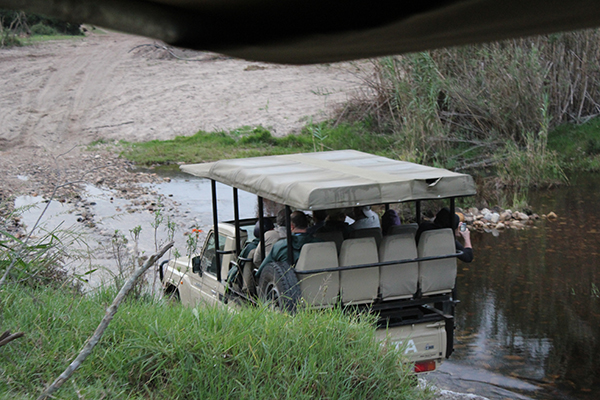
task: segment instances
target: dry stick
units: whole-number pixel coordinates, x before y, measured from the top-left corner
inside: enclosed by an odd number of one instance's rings
[[[1,337],[0,335],[0,347],[3,346],[16,339],[24,336],[26,334],[23,332],[19,332],[14,334],[10,334],[10,331],[6,331]]]
[[[121,289],[107,310],[104,317],[93,334],[88,340],[79,354],[74,360],[60,376],[38,397],[38,400],[43,400],[49,398],[56,391],[72,376],[75,371],[85,360],[92,352],[97,343],[99,342],[104,332],[117,312],[119,306],[133,287],[138,278],[145,272],[173,246],[174,242],[172,240],[156,253],[149,257],[149,259],[132,275]]]

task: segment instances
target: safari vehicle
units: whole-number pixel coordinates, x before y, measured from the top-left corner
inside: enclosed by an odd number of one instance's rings
[[[200,252],[190,259],[180,258],[161,263],[161,278],[166,294],[177,295],[184,304],[227,302],[252,303],[259,297],[271,302],[281,309],[293,311],[298,304],[317,308],[340,307],[353,311],[374,313],[377,317],[378,336],[404,346],[406,356],[415,363],[416,372],[432,371],[453,352],[456,264],[455,234],[450,228],[423,232],[417,246],[415,236],[421,213],[421,201],[447,199],[453,213],[455,197],[475,195],[474,179],[467,175],[350,150],[336,151],[225,160],[210,163],[181,166],[184,172],[211,180],[213,212],[213,225]],[[243,291],[239,279],[227,280],[229,271],[251,261],[240,256],[245,243],[253,239],[252,232],[256,221],[260,222],[260,245],[264,255],[264,198],[285,206],[287,221],[287,239],[291,243],[290,217],[292,210],[313,211],[379,205],[386,208],[395,203],[415,202],[416,223],[395,226],[386,237],[377,229],[355,230],[349,239],[334,235],[319,235],[323,242],[304,244],[295,264],[276,262],[266,265],[250,290]],[[217,181],[233,188],[234,221],[218,222]],[[238,189],[257,195],[258,218],[240,219]],[[288,246],[288,260],[293,260],[292,246]]]

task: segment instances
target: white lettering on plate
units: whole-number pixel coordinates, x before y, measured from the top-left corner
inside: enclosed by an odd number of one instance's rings
[[[409,340],[408,340],[406,348],[404,352],[404,354],[409,354],[410,352],[417,353],[418,351],[416,346],[413,340],[411,339]],[[398,342],[396,342],[396,349],[400,349],[400,348],[403,344],[402,340]]]

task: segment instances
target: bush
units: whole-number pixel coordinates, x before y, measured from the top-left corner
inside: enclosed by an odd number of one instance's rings
[[[56,35],[59,33],[53,27],[46,25],[42,23],[36,23],[38,24],[32,26],[31,29],[31,33],[35,35],[45,35],[47,36]]]
[[[17,34],[28,34],[53,35],[57,34],[76,35],[84,35],[80,28],[80,23],[67,22],[37,14],[30,14],[19,11],[6,10],[0,9],[0,27],[4,30],[9,30]],[[34,33],[34,27],[37,30],[42,33]],[[52,33],[50,31],[48,28],[52,29]]]

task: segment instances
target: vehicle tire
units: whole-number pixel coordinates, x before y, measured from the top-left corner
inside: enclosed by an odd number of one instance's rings
[[[276,308],[290,312],[294,312],[297,304],[301,296],[301,291],[299,286],[297,277],[293,269],[289,266],[287,262],[273,262],[266,265],[263,269],[260,275],[258,288],[260,298],[270,303]]]

